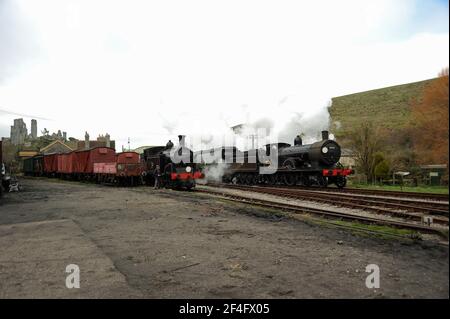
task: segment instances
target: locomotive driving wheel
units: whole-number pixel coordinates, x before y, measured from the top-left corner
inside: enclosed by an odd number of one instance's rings
[[[288,186],[292,186],[296,185],[297,181],[297,178],[295,174],[293,173],[288,173],[286,174],[285,174],[283,179],[285,184]]]
[[[317,178],[317,182],[320,187],[327,187],[328,185],[328,181],[327,177],[322,176],[318,176]]]
[[[302,175],[300,179],[301,179],[301,183],[302,185],[307,187],[311,186],[311,181],[308,175]]]
[[[278,178],[276,174],[270,174],[267,179],[269,185],[276,185],[278,181]]]
[[[297,176],[294,174],[296,173],[287,172],[289,173],[284,174],[283,179],[284,184],[290,186],[296,185],[297,181]],[[288,159],[284,161],[282,166],[287,169],[290,170],[295,170],[296,168],[295,161],[292,159]]]
[[[246,184],[249,185],[253,185],[254,183],[254,178],[252,174],[247,174],[246,177]]]
[[[338,188],[344,188],[346,185],[347,180],[346,179],[344,176],[338,176],[336,179],[335,183]]]
[[[170,163],[166,165],[164,169],[164,174],[161,179],[161,187],[173,187],[171,180],[171,173],[175,172],[175,168],[173,164],[171,163]]]

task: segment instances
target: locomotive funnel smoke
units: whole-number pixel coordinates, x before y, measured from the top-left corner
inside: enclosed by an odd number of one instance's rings
[[[321,137],[321,130],[329,130],[329,116],[328,107],[331,103],[325,99],[319,98],[305,89],[301,95],[293,95],[285,96],[279,100],[277,104],[271,107],[261,108],[255,108],[248,112],[245,117],[250,120],[243,127],[240,133],[242,137],[254,135],[257,129],[263,128],[279,137],[277,141],[292,144],[297,135],[301,135],[305,144],[319,140]],[[258,136],[259,140],[262,137]]]
[[[201,181],[200,183],[206,184],[209,182],[222,182],[222,178],[226,170],[228,169],[229,165],[227,164],[221,164],[219,165],[211,165],[206,167],[203,171],[205,175],[205,177],[203,181],[199,180],[198,182]]]
[[[281,127],[278,134],[279,138],[279,142],[283,142],[291,144],[297,135],[301,135],[303,139],[303,143],[308,144],[317,140],[320,138],[321,131],[329,129],[329,115],[327,107],[322,107],[313,110],[291,113],[286,117],[290,120],[277,126]]]

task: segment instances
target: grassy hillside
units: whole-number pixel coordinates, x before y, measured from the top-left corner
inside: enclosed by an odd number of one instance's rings
[[[331,120],[331,131],[339,137],[345,135],[345,132],[351,130],[362,121],[369,120],[373,121],[375,126],[383,127],[392,129],[403,128],[408,125],[411,108],[411,101],[418,98],[422,90],[431,80],[422,81],[379,89],[332,98],[332,106],[329,109]]]

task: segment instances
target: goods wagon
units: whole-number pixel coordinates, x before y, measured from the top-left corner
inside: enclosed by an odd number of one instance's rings
[[[48,154],[43,156],[43,169],[44,175],[49,176],[53,176],[57,173],[58,169],[58,160],[59,154],[55,153],[53,154]]]
[[[97,147],[92,149],[74,152],[74,162],[73,173],[79,176],[92,176],[94,173],[94,163],[115,163],[116,159],[115,151],[113,148],[105,147]]]
[[[57,171],[58,175],[64,178],[70,177],[73,173],[74,171],[74,166],[75,152],[71,152],[69,153],[64,153],[59,155],[58,158],[58,166]]]
[[[35,176],[42,176],[44,172],[43,170],[44,164],[43,157],[42,155],[38,155],[31,158],[32,160],[32,175]]]
[[[23,164],[23,170],[24,174],[28,176],[32,176],[34,172],[33,167],[33,157],[24,159]]]
[[[116,157],[116,169],[117,181],[121,184],[134,185],[143,183],[142,177],[144,170],[143,164],[140,159],[140,155],[138,153],[129,151],[127,152],[118,153]]]

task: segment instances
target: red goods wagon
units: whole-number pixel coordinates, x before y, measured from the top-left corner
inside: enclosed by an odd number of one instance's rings
[[[122,185],[130,185],[132,186],[141,184],[142,182],[143,165],[140,159],[140,155],[135,152],[124,152],[118,153],[116,159],[117,163],[117,167],[116,180]]]
[[[43,162],[43,170],[45,175],[50,175],[56,173],[58,169],[58,154],[55,153],[53,154],[44,155]]]
[[[83,173],[88,170],[87,165],[88,167],[88,162],[90,150],[87,150],[83,151],[76,151],[74,154],[73,173]]]
[[[140,159],[140,155],[135,152],[123,152],[117,154],[117,175],[122,176],[140,176],[143,171],[143,166]]]
[[[116,164],[115,162],[113,163],[94,163],[93,165],[93,169],[95,174],[111,174],[116,175],[117,170],[116,168]]]
[[[65,157],[66,154],[61,154],[58,156],[57,163],[57,173],[62,173],[63,169],[63,161]]]
[[[79,151],[75,152],[75,162],[74,173],[89,174],[94,174],[94,163],[115,163],[116,159],[115,149],[107,147],[97,147],[89,150]]]
[[[125,152],[117,153],[117,163],[126,164],[133,164],[140,163],[140,157],[138,153],[129,151],[127,152]]]
[[[66,153],[58,155],[58,165],[57,172],[60,174],[72,174],[74,171],[74,166],[75,152],[69,152],[71,153]]]

